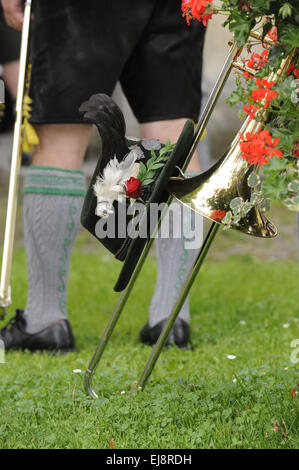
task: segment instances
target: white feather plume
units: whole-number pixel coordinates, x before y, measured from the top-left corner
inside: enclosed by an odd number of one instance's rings
[[[119,200],[120,202],[124,199],[126,190],[125,187],[125,183],[129,178],[138,174],[138,165],[135,163],[137,156],[136,152],[130,151],[123,161],[119,162],[115,156],[110,161],[104,169],[102,175],[98,177],[96,182],[93,186],[94,193],[97,198],[97,202],[96,215],[103,217],[107,217],[114,212],[113,205],[113,200]]]

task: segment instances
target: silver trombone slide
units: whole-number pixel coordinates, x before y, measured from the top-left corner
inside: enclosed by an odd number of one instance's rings
[[[21,162],[22,121],[23,98],[25,86],[28,46],[30,27],[31,8],[32,0],[26,0],[24,11],[24,18],[22,30],[18,85],[17,91],[16,108],[16,115],[14,127],[11,166],[9,185],[7,209],[5,230],[3,252],[1,273],[0,286],[0,320],[5,317],[7,307],[11,306],[11,289],[10,285],[14,240],[18,193],[20,166]]]
[[[147,363],[137,384],[137,390],[143,390],[147,381],[150,376],[157,361],[173,327],[181,309],[193,284],[205,258],[211,245],[220,226],[217,222],[212,222],[196,261],[190,270],[186,279],[180,291],[179,295],[166,324],[165,325],[154,347],[151,355]]]
[[[156,233],[166,211],[164,211],[159,221],[154,233],[143,251],[128,285],[120,296],[89,364],[86,370],[84,378],[84,386],[86,393],[93,398],[97,398],[98,396],[92,387],[92,380],[100,360],[108,343],[110,337],[122,312],[152,245]],[[238,48],[236,44],[233,43],[220,73],[203,111],[199,119],[199,121],[194,133],[193,143],[186,158],[183,170],[187,168],[189,162],[205,130],[214,108],[237,58],[240,55],[242,48]],[[157,343],[155,350],[156,354],[154,360],[150,362],[149,366],[150,370],[146,370],[139,382],[139,387],[143,388],[154,366],[171,330],[168,327],[171,321],[173,325],[179,311],[176,307],[181,298],[181,293],[174,307],[169,321],[165,328],[167,328],[168,335],[161,333],[161,341]],[[201,250],[199,257],[198,269],[199,269],[210,245],[212,240],[216,234],[217,228],[212,224],[209,234]],[[187,281],[188,285],[185,291],[189,291],[195,278],[191,274],[192,282]],[[167,204],[170,204],[172,197],[169,197]]]

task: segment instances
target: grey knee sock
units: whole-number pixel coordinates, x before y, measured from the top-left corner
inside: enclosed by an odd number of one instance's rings
[[[161,232],[163,236],[164,227],[168,226],[170,231],[170,238],[157,238],[156,244],[158,271],[155,291],[150,305],[148,321],[150,328],[170,315],[172,308],[179,294],[188,273],[195,261],[202,243],[203,231],[203,220],[201,216],[195,213],[177,201],[173,201],[168,211],[173,213],[174,217],[167,216],[163,219]],[[179,317],[189,323],[190,318],[189,305],[189,300],[187,298],[179,314]],[[178,228],[183,230],[183,236],[179,238],[174,238],[175,233],[171,233]],[[191,220],[197,229],[194,242],[191,242],[193,229],[190,224]],[[175,221],[176,229],[174,226]]]
[[[66,317],[66,300],[68,273],[71,252],[75,237],[79,228],[80,215],[85,191],[85,178],[82,172],[43,167],[31,167],[26,176],[24,186],[24,205],[23,209],[24,225],[24,237],[28,270],[28,281],[29,287],[27,303],[25,310],[25,315],[27,323],[27,331],[31,333],[37,332],[58,320]]]

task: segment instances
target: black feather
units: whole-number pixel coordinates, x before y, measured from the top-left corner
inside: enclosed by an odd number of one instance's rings
[[[83,103],[79,108],[79,112],[84,113],[84,120],[90,122],[94,123],[97,127],[101,137],[103,146],[102,153],[102,159],[101,166],[104,167],[108,162],[115,155],[120,162],[129,151],[129,150],[126,144],[125,133],[126,129],[125,120],[122,112],[115,102],[108,96],[104,94],[96,94],[91,96],[89,100]]]

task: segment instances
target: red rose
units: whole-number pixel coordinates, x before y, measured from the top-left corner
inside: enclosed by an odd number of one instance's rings
[[[142,183],[141,182],[138,178],[132,177],[130,177],[129,180],[127,180],[125,184],[126,188],[126,196],[136,199],[141,196]]]

